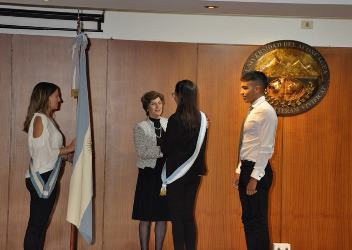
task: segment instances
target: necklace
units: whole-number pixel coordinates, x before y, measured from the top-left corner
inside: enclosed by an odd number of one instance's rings
[[[162,130],[161,123],[159,127],[155,127],[153,123],[154,130],[155,128],[155,133],[157,138],[161,138],[162,134]]]
[[[159,127],[155,127],[154,123],[153,121],[149,119],[151,122],[152,127],[155,129],[155,133],[157,138],[161,138],[162,134],[162,130],[163,132],[162,128],[161,123]]]
[[[162,134],[162,131],[159,127],[160,131],[159,129],[159,136],[157,132],[156,130],[155,132],[157,138],[161,138]]]

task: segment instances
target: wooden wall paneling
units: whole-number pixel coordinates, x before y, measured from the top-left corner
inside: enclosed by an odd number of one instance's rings
[[[352,190],[350,183],[352,176],[351,159],[352,145],[351,147],[352,135],[351,130],[352,122],[350,109],[352,90],[352,78],[350,72],[352,65],[352,50],[345,48],[318,48],[325,58],[330,68],[331,79],[329,89],[327,94],[320,104],[304,114],[284,119],[284,136],[283,140],[284,150],[283,197],[282,240],[291,243],[293,249],[329,250],[340,249],[351,249],[352,228],[351,224]]]
[[[74,125],[75,117],[75,101],[70,96],[72,76],[71,50],[72,44],[72,38],[66,38],[15,35],[13,35],[13,59],[12,64],[13,72],[12,133],[10,181],[8,244],[8,249],[22,249],[24,235],[28,220],[29,208],[29,194],[25,187],[24,176],[26,170],[28,166],[29,158],[27,143],[27,134],[21,131],[29,102],[30,95],[35,84],[40,81],[47,81],[55,83],[61,87],[62,95],[64,102],[61,107],[61,111],[57,112],[56,118],[60,126],[68,141],[74,137],[75,129]],[[67,199],[69,180],[71,167],[67,164],[66,168],[63,169],[63,173],[59,198],[55,208],[52,220],[47,233],[45,248],[53,250],[58,249],[67,249],[69,245],[69,231],[70,227],[66,220]]]
[[[94,152],[93,156],[94,162],[93,168],[94,178],[94,189],[93,212],[93,217],[94,223],[93,230],[94,244],[88,245],[80,235],[78,238],[78,245],[77,249],[95,249],[99,250],[103,249],[103,222],[104,210],[103,212],[104,204],[104,179],[105,167],[106,129],[106,90],[107,56],[107,40],[99,39],[91,39],[88,55],[90,86],[91,102],[92,124],[91,122],[94,144]]]
[[[252,48],[242,51],[237,47],[232,46],[204,45],[199,45],[198,74],[198,81],[200,96],[200,108],[205,111],[210,120],[207,151],[207,166],[208,170],[207,175],[203,179],[202,185],[199,192],[197,208],[197,220],[199,236],[198,247],[201,249],[242,249],[245,247],[244,238],[241,222],[241,212],[237,190],[233,188],[234,174],[237,161],[237,149],[240,129],[246,108],[239,94],[240,87],[239,82],[243,60]]]
[[[104,221],[104,249],[139,249],[138,228],[138,221],[133,221],[131,217],[137,173],[136,156],[133,141],[133,129],[136,123],[146,118],[140,101],[141,95],[150,90],[156,90],[165,94],[166,102],[164,115],[168,116],[174,112],[176,107],[171,95],[175,85],[178,80],[187,78],[196,81],[197,46],[193,44],[125,41],[111,40],[108,43],[108,68],[107,91],[107,132],[106,141],[107,147],[106,151],[107,155],[106,161],[105,180]],[[173,249],[170,224],[164,245],[164,249]]]
[[[283,118],[278,116],[278,124],[276,132],[276,136],[274,153],[270,162],[273,170],[273,182],[270,190],[269,197],[269,225],[270,237],[271,243],[277,243],[281,242],[282,228],[282,194],[283,196],[282,190],[283,180],[282,175],[285,170],[285,166],[283,164],[283,128]]]
[[[207,155],[208,175],[203,178],[197,202],[196,213],[198,229],[198,249],[240,250],[245,248],[240,202],[237,191],[232,188],[240,125],[248,107],[239,96],[239,80],[243,64],[256,46],[204,45],[173,43],[101,40],[93,39],[90,50],[90,76],[95,146],[95,244],[89,247],[79,236],[78,249],[139,249],[138,222],[131,219],[134,192],[137,174],[135,163],[136,157],[133,142],[133,126],[145,117],[140,102],[141,95],[148,90],[158,90],[166,95],[165,117],[172,114],[176,106],[170,94],[178,80],[188,78],[197,82],[200,90],[200,106],[207,114],[210,120]],[[290,242],[293,249],[350,249],[352,232],[351,220],[352,216],[351,158],[352,124],[349,107],[352,91],[350,69],[352,65],[352,50],[348,48],[318,48],[329,64],[331,76],[330,88],[327,95],[320,104],[304,114],[279,119],[275,151],[272,161],[274,172],[274,181],[270,196],[270,229],[273,242]],[[39,81],[50,81],[60,85],[64,102],[56,117],[69,142],[75,135],[75,100],[70,97],[72,74],[71,50],[72,38],[13,35],[0,35],[1,66],[0,83],[2,91],[0,101],[1,126],[0,139],[3,149],[0,154],[3,165],[0,171],[0,176],[9,182],[2,182],[0,216],[0,249],[21,249],[29,212],[29,196],[24,183],[24,174],[28,164],[27,137],[22,128],[32,87]],[[67,198],[71,166],[67,164],[61,180],[61,191],[47,235],[46,249],[68,249],[70,227],[66,220]],[[173,249],[170,223],[165,243],[165,249]]]
[[[11,93],[11,47],[12,35],[0,35],[0,67],[1,71],[0,76],[0,112],[1,116],[0,125],[0,140],[1,144],[0,157],[1,161],[0,176],[1,180],[0,187],[1,192],[0,193],[0,249],[6,249],[7,239],[8,213],[8,202],[9,170],[10,166],[11,124],[11,108],[12,102]]]
[[[245,249],[245,241],[241,216],[241,207],[238,192],[233,186],[235,170],[238,156],[238,145],[240,129],[249,105],[244,103],[240,94],[240,80],[243,64],[255,47],[247,46],[207,45],[199,45],[198,70],[198,82],[200,93],[200,108],[205,111],[210,120],[210,125],[208,137],[207,160],[208,174],[203,178],[203,182],[199,193],[197,210],[199,238],[198,249]],[[270,199],[270,225],[273,240],[277,241],[280,236],[280,204],[281,190],[280,178],[275,177]],[[280,176],[281,148],[281,125],[278,129],[278,137],[276,151],[273,161],[275,176]]]

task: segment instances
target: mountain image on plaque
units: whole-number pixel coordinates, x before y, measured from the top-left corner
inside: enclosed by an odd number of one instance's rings
[[[287,40],[281,40],[264,45],[250,55],[243,68],[243,73],[253,70],[262,71],[268,76],[269,84],[266,93],[266,99],[275,109],[279,115],[284,116],[299,114],[308,110],[317,104],[325,95],[327,91],[329,82],[329,69],[324,59],[318,51],[306,44],[297,41]]]

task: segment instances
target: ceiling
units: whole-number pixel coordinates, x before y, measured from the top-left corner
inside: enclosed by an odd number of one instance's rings
[[[198,14],[219,15],[231,15],[254,16],[296,17],[327,18],[352,19],[352,0],[283,0],[279,1],[275,0],[243,0],[239,1],[227,0],[139,0],[15,0],[4,2],[0,0],[0,4],[10,5],[14,4],[19,5],[67,8],[74,9],[78,8],[85,9],[105,10],[128,11],[141,12],[164,13]],[[205,5],[215,5],[219,8],[211,9],[205,9]]]

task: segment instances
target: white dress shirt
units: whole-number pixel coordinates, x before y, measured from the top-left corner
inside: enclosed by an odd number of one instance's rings
[[[243,139],[240,151],[240,159],[255,162],[254,168],[251,174],[251,177],[260,180],[265,174],[265,168],[274,151],[276,129],[277,127],[277,116],[273,107],[266,101],[264,96],[261,96],[251,105],[253,108],[248,115],[244,124],[243,131]],[[241,163],[240,161],[235,173],[241,174]]]

